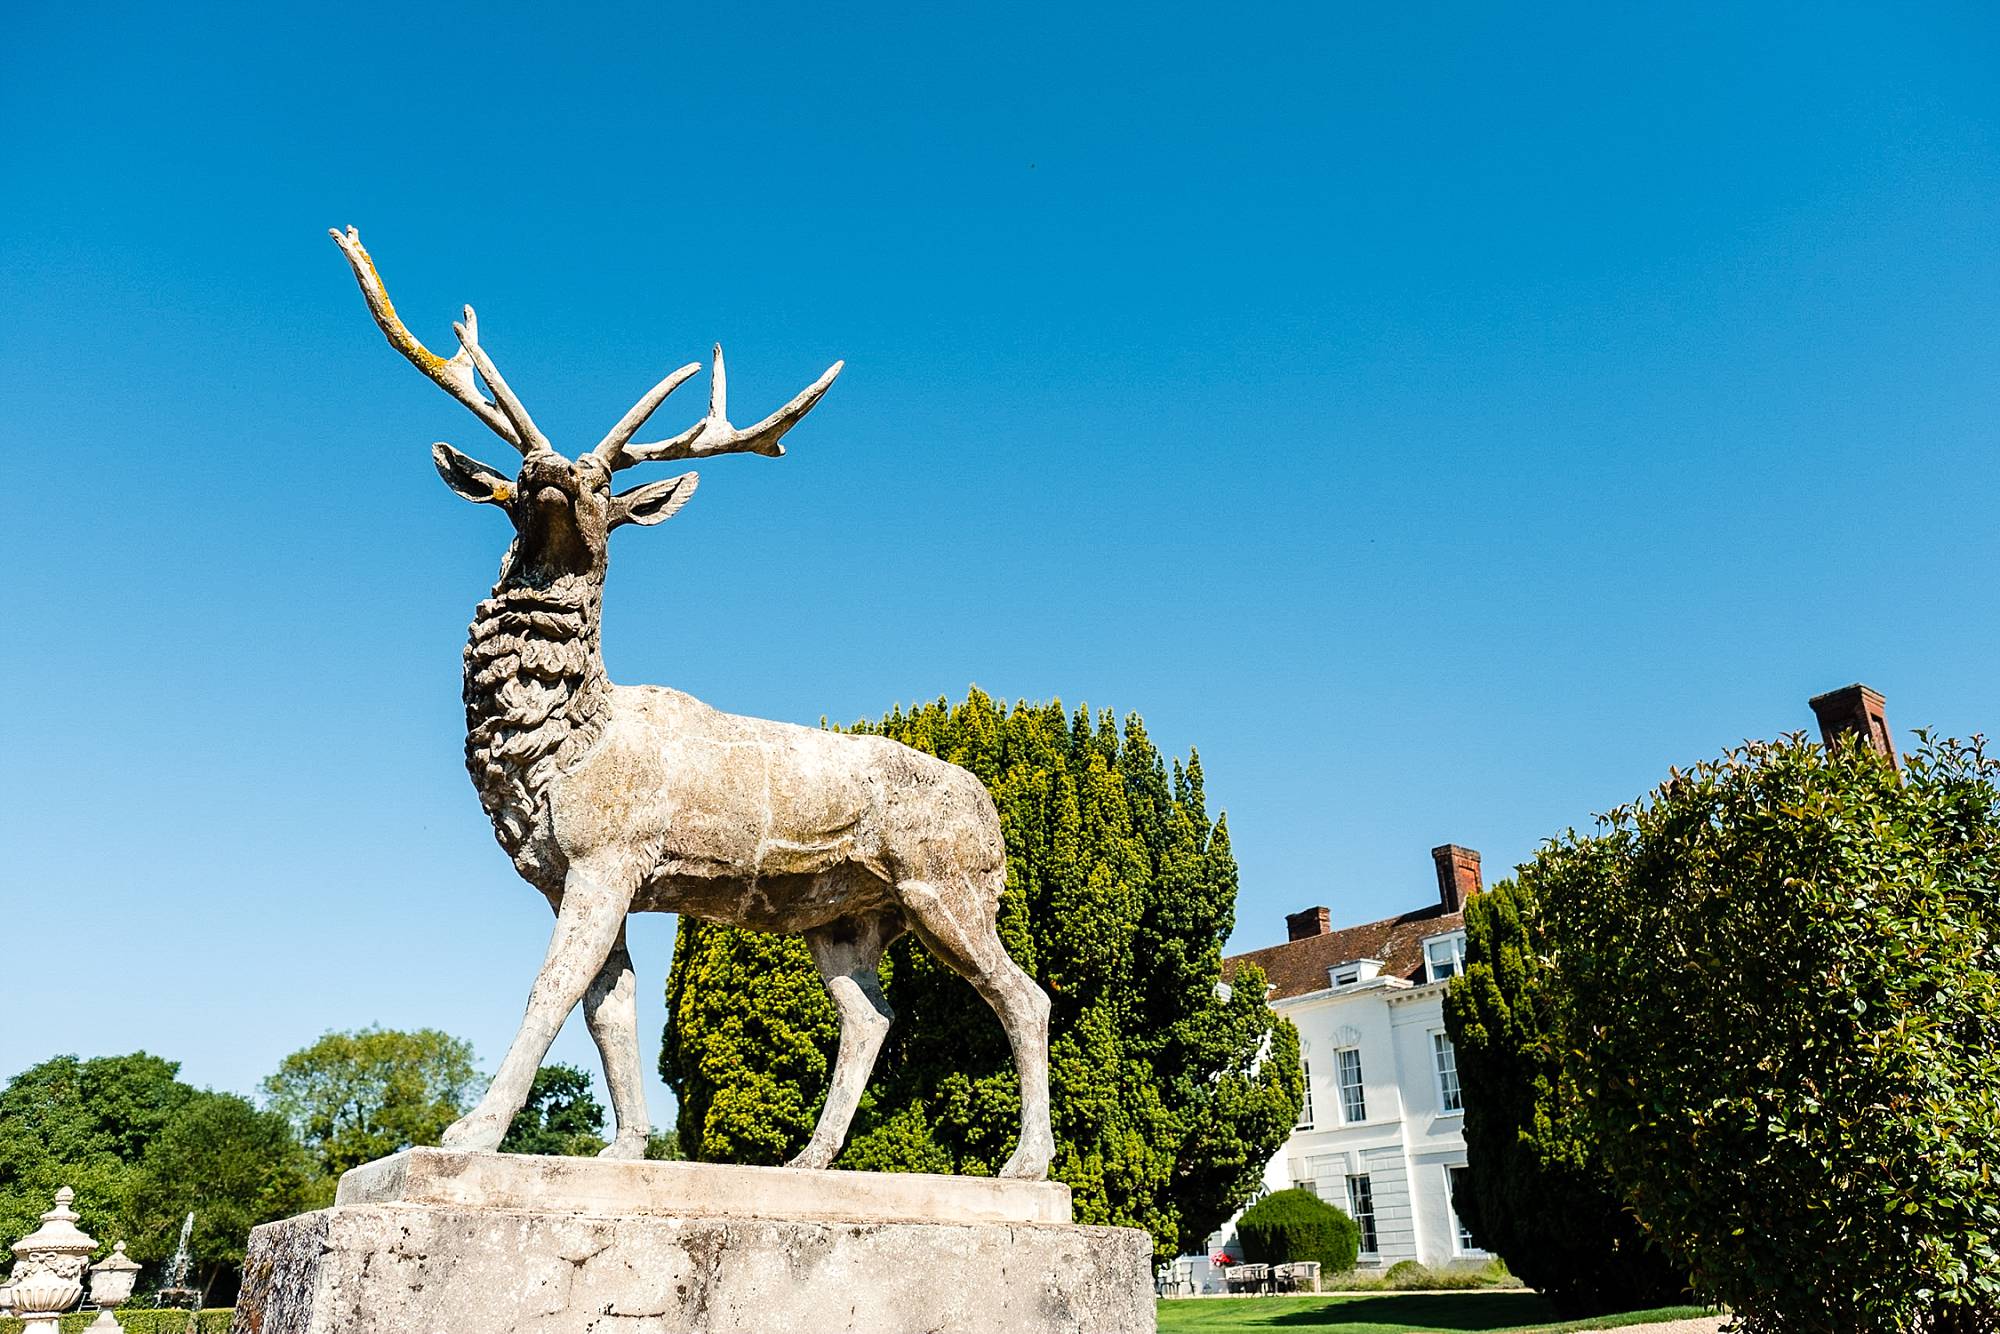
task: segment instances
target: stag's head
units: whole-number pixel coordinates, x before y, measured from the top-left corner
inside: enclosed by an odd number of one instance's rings
[[[433,445],[433,462],[449,487],[465,499],[502,508],[517,528],[515,559],[539,566],[551,574],[603,573],[609,531],[626,524],[654,525],[672,516],[693,495],[698,479],[694,472],[614,492],[612,474],[642,463],[696,459],[731,453],[782,456],[781,439],[820,399],[843,367],[839,361],[777,412],[752,427],[736,429],[727,419],[725,366],[719,344],[714,350],[709,409],[703,418],[674,437],[638,444],[632,439],[671,393],[702,369],[699,362],[679,367],[643,396],[596,446],[572,459],[554,449],[481,347],[474,310],[468,305],[454,328],[460,348],[450,359],[436,356],[409,332],[397,315],[371,257],[352,228],[329,232],[349,261],[375,320],[393,347],[523,455],[519,471],[513,479],[442,442]]]

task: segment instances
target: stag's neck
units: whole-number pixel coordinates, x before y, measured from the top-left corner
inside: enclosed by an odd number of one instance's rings
[[[531,851],[527,845],[544,829],[547,789],[597,740],[610,716],[610,688],[600,653],[601,576],[570,574],[548,577],[516,571],[511,561],[490,597],[477,607],[465,653],[464,697],[467,713],[467,765],[501,843],[518,862]]]

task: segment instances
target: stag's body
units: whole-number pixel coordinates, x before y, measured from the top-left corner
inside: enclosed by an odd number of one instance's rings
[[[679,691],[659,686],[614,686],[605,675],[597,641],[599,590],[573,575],[566,589],[502,583],[477,612],[466,652],[467,764],[497,833],[524,877],[547,893],[560,893],[570,865],[622,849],[650,849],[632,904],[635,911],[687,912],[704,919],[768,931],[805,931],[848,916],[894,909],[898,885],[947,869],[968,872],[995,900],[1004,878],[1004,845],[990,795],[967,771],[881,737],[844,734],[722,713]]]
[[[595,450],[570,461],[549,447],[479,347],[468,307],[461,354],[448,362],[421,348],[397,319],[371,262],[351,231],[339,239],[389,341],[524,452],[523,468],[513,481],[441,444],[433,451],[441,474],[465,498],[507,508],[518,531],[491,597],[478,606],[465,656],[468,767],[503,848],[557,911],[557,925],[519,1032],[481,1104],[445,1134],[447,1146],[487,1150],[498,1145],[561,1023],[580,1001],[603,1059],[619,1130],[607,1155],[638,1156],[646,1137],[633,975],[622,926],[629,911],[679,912],[748,929],[803,934],[841,1018],[840,1052],[818,1125],[793,1165],[826,1166],[837,1154],[891,1018],[875,972],[882,950],[908,929],[985,997],[1006,1029],[1022,1081],[1022,1135],[1003,1175],[1042,1177],[1053,1151],[1047,1100],[1047,998],[1001,947],[993,922],[1005,875],[1004,846],[992,798],[969,772],[882,737],[843,734],[724,714],[674,689],[611,684],[598,644],[610,528],[666,519],[693,493],[693,474],[612,495],[610,473],[637,462],[734,452],[783,453],[776,440],[818,400],[839,367],[759,426],[740,431],[726,422],[719,348],[709,417],[674,440],[633,447],[629,439],[669,392],[699,367],[684,367],[651,391]],[[475,369],[496,397],[488,403],[471,378]]]

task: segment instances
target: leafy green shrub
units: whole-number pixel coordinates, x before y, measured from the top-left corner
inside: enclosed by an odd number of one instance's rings
[[[233,1316],[232,1308],[218,1308],[192,1312],[182,1309],[139,1309],[118,1311],[115,1317],[125,1334],[190,1334],[191,1320],[193,1324],[192,1334],[228,1334]],[[80,1334],[96,1317],[95,1311],[75,1311],[60,1317],[60,1334]],[[17,1317],[0,1317],[0,1334],[21,1334],[25,1322]]]
[[[1504,880],[1466,904],[1466,967],[1444,998],[1444,1014],[1463,1097],[1463,1128],[1470,1169],[1454,1193],[1454,1208],[1481,1247],[1510,1260],[1522,1279],[1548,1297],[1562,1315],[1574,1316],[1666,1304],[1686,1297],[1687,1274],[1648,1239],[1631,1214],[1578,1108],[1573,1045],[1564,1039],[1540,905],[1546,897],[1575,893],[1562,874],[1578,860],[1544,856],[1520,868],[1517,880]]]
[[[1307,1190],[1295,1188],[1272,1193],[1246,1210],[1236,1225],[1247,1262],[1276,1264],[1297,1261],[1319,1261],[1322,1275],[1332,1275],[1351,1268],[1359,1251],[1360,1227],[1346,1214]]]
[[[1923,1334],[1992,1329],[2000,1317],[2000,1194],[1990,1177],[2000,1144],[2000,768],[1972,744],[1924,739],[1903,773],[1859,745],[1754,744],[1670,779],[1645,801],[1612,813],[1604,836],[1551,843],[1537,858],[1565,887],[1542,900],[1578,1066],[1579,1108],[1641,1223],[1688,1262],[1699,1290],[1730,1305],[1746,1330],[1767,1334]]]
[[[1336,1275],[1322,1274],[1322,1290],[1334,1291],[1375,1292],[1422,1290],[1427,1291],[1463,1291],[1496,1288],[1519,1288],[1523,1286],[1496,1257],[1478,1266],[1454,1265],[1438,1270],[1427,1269],[1414,1261],[1401,1262],[1385,1273],[1358,1273],[1352,1271]],[[1416,1274],[1403,1266],[1415,1266]]]

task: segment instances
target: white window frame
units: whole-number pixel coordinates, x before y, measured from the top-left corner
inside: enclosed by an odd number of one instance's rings
[[[1293,1129],[1298,1130],[1311,1130],[1314,1125],[1314,1110],[1310,1061],[1302,1060],[1302,1079],[1304,1094],[1300,1118]]]
[[[1459,1171],[1470,1171],[1467,1164],[1451,1164],[1443,1167],[1445,1199],[1453,1254],[1459,1256],[1485,1258],[1491,1253],[1473,1243],[1468,1230],[1460,1218],[1454,1202],[1452,1174]]]
[[[1465,970],[1465,937],[1463,931],[1430,939],[1425,944],[1426,979],[1430,982],[1438,982],[1453,977],[1462,976]],[[1453,972],[1445,977],[1440,976],[1437,964],[1437,956],[1441,951],[1448,953]]]
[[[1455,1050],[1445,1029],[1430,1030],[1434,1077],[1440,1115],[1460,1115],[1463,1111],[1463,1092],[1456,1068]]]
[[[1380,1258],[1380,1241],[1370,1177],[1368,1173],[1353,1173],[1346,1176],[1348,1212],[1356,1223],[1360,1234],[1358,1257]],[[1366,1195],[1366,1209],[1362,1207],[1362,1195]]]
[[[1360,1049],[1356,1047],[1344,1047],[1335,1050],[1336,1072],[1336,1088],[1339,1100],[1340,1119],[1343,1124],[1361,1124],[1367,1121],[1365,1078]],[[1350,1068],[1353,1076],[1351,1084],[1348,1078]]]

